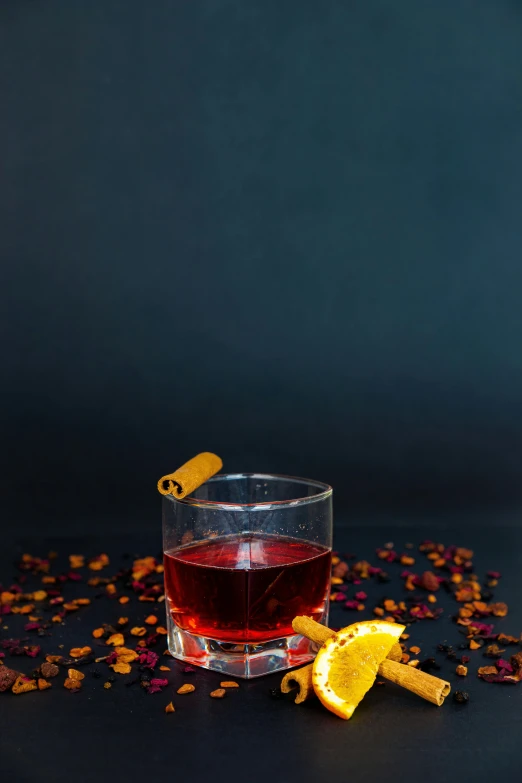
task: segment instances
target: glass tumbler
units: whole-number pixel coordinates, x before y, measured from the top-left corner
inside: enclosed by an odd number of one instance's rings
[[[251,678],[309,662],[315,656],[316,646],[292,630],[292,620],[297,615],[306,615],[327,624],[331,563],[332,531],[332,488],[320,482],[285,476],[253,474],[215,475],[189,497],[180,500],[171,495],[163,497],[163,543],[169,651],[175,658],[235,677]]]

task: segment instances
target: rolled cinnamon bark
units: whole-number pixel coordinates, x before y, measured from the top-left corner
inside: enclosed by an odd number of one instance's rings
[[[202,452],[184,464],[174,472],[166,475],[161,478],[158,483],[158,490],[161,494],[166,495],[171,494],[178,499],[182,499],[189,495],[196,489],[206,482],[210,478],[221,470],[223,464],[221,459],[215,454],[208,452]]]
[[[379,675],[412,692],[438,706],[442,705],[446,696],[450,694],[451,688],[450,683],[421,671],[413,667],[409,667],[394,660],[390,660],[391,657],[396,658],[395,648],[399,646],[395,644],[388,658],[381,663],[378,670]],[[294,631],[321,645],[336,633],[307,617],[300,616],[295,618],[292,624]],[[292,679],[298,683],[299,687],[303,687],[303,693],[309,694],[305,687],[300,685],[302,681],[306,683],[308,673],[300,675],[299,679],[295,676],[297,672],[287,674],[288,679],[285,688]],[[305,695],[298,703],[304,700],[309,696]],[[309,667],[313,669],[313,663]]]

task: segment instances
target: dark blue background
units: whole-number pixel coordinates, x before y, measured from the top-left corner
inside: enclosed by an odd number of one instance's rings
[[[352,1],[182,0],[3,0],[0,10],[0,69],[2,76],[0,216],[2,372],[1,390],[2,504],[10,518],[50,523],[93,513],[157,513],[156,479],[201,449],[220,452],[228,469],[298,473],[334,483],[339,508],[401,510],[512,505],[521,499],[522,441],[522,217],[522,5],[518,0]]]

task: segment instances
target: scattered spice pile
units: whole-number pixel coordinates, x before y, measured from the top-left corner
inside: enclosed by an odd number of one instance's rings
[[[372,614],[387,621],[410,626],[422,620],[437,620],[443,613],[443,609],[437,606],[437,592],[442,589],[455,599],[455,613],[452,618],[465,637],[465,642],[458,645],[458,649],[478,650],[484,647],[484,655],[495,660],[494,664],[478,667],[477,675],[488,682],[515,684],[522,680],[522,652],[513,651],[509,661],[502,658],[508,645],[522,646],[522,633],[518,637],[495,631],[495,619],[507,617],[508,609],[507,603],[494,601],[493,590],[498,586],[501,575],[498,571],[488,571],[483,586],[474,572],[472,550],[426,540],[419,547],[419,555],[412,553],[413,545],[407,543],[405,552],[398,553],[391,542],[376,550],[377,559],[386,564],[396,564],[404,567],[400,574],[404,589],[402,597],[387,597],[372,607]],[[392,580],[384,567],[371,565],[366,559],[350,563],[356,557],[348,555],[342,559],[337,554],[333,557],[331,602],[341,603],[345,610],[367,611],[367,594],[359,587],[364,581],[373,579],[380,583],[387,583]],[[421,651],[417,646],[407,647],[406,642],[411,634],[405,633],[401,636],[402,662],[428,672],[441,669],[433,656],[422,660],[417,657]],[[442,642],[436,649],[456,664],[455,673],[463,678],[467,676],[471,655],[458,653],[452,645]],[[466,692],[458,691],[454,695],[455,702],[464,703],[470,698]],[[419,556],[426,562],[414,571]],[[349,597],[353,589],[355,585],[353,598]]]
[[[0,586],[0,693],[10,691],[14,694],[48,690],[57,682],[73,693],[81,692],[91,678],[103,680],[103,687],[108,690],[121,678],[125,685],[138,687],[148,694],[162,693],[169,685],[170,663],[187,676],[196,669],[172,661],[166,646],[167,631],[163,624],[164,610],[163,564],[155,557],[136,558],[130,566],[110,575],[110,560],[106,553],[88,559],[82,554],[70,554],[66,569],[59,569],[57,553],[51,552],[45,559],[24,554],[17,566],[17,573],[11,584]],[[377,566],[351,556],[333,555],[331,601],[341,608],[375,615],[383,620],[409,626],[401,636],[402,662],[428,672],[441,669],[434,656],[421,659],[421,648],[407,645],[411,630],[419,621],[436,621],[444,614],[437,597],[440,591],[446,591],[455,602],[454,628],[462,634],[462,643],[451,645],[444,639],[437,647],[461,678],[469,676],[473,651],[480,650],[486,661],[475,669],[477,676],[488,683],[518,684],[522,679],[522,635],[514,636],[496,630],[496,622],[509,614],[507,605],[494,599],[493,590],[499,585],[500,573],[490,570],[481,584],[474,571],[472,550],[425,540],[414,555],[411,543],[399,554],[391,542],[376,550]],[[72,615],[83,618],[83,624],[74,626],[75,633],[83,626],[82,645],[66,649],[62,643],[52,647],[53,630],[67,625]],[[384,585],[392,582],[387,569],[394,572],[395,592],[371,607],[363,585],[371,580]],[[100,599],[106,602],[108,623],[89,627],[90,604]],[[236,682],[224,681],[208,695],[219,700],[237,686]],[[34,667],[29,674],[20,672],[15,664],[17,659],[33,659]],[[186,683],[177,689],[178,696],[195,691],[194,685]],[[470,696],[464,691],[456,691],[453,699],[465,704]],[[164,708],[167,714],[176,710],[170,701]],[[271,695],[281,698],[277,688]]]
[[[56,645],[61,652],[44,653],[40,644],[32,643],[30,636],[19,638],[0,638],[0,693],[10,690],[14,695],[51,688],[53,679],[65,673],[62,686],[74,693],[80,692],[86,680],[86,674],[95,679],[104,678],[103,689],[110,690],[117,679],[114,675],[135,675],[125,680],[125,686],[139,686],[148,694],[161,693],[170,683],[166,675],[172,668],[161,661],[164,656],[170,657],[165,638],[168,632],[151,608],[161,605],[163,617],[164,588],[162,562],[153,557],[136,558],[131,568],[123,569],[110,577],[99,574],[110,566],[108,554],[101,554],[88,560],[82,555],[69,555],[69,569],[53,576],[50,569],[57,559],[57,553],[51,552],[46,559],[24,554],[17,566],[18,574],[8,587],[0,586],[0,619],[2,635],[9,630],[9,623],[15,622],[25,633],[43,640],[53,636],[53,628],[66,625],[70,615],[84,611],[96,599],[105,599],[113,604],[106,614],[121,614],[115,623],[92,628],[85,632],[85,644],[62,652],[63,644]],[[6,663],[6,656],[22,658],[43,659],[29,674],[24,674]],[[236,682],[223,681],[220,688],[208,694],[213,698],[223,698],[228,690],[239,687]],[[85,587],[86,597],[65,598],[69,588],[80,583]],[[142,621],[134,624],[126,614],[132,600]],[[195,692],[195,686],[188,682],[177,689],[179,695]],[[178,664],[178,671],[188,675],[196,671],[194,667]],[[164,709],[167,714],[175,711],[174,704],[170,701]],[[28,591],[27,586],[39,582],[38,589]]]

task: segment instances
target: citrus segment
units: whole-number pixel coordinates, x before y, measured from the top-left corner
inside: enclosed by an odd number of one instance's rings
[[[347,719],[351,717],[355,709],[374,682],[380,664],[386,657],[404,630],[404,626],[383,621],[363,621],[344,628],[326,641],[317,654],[313,668],[313,686],[316,694],[325,707],[340,717]]]

